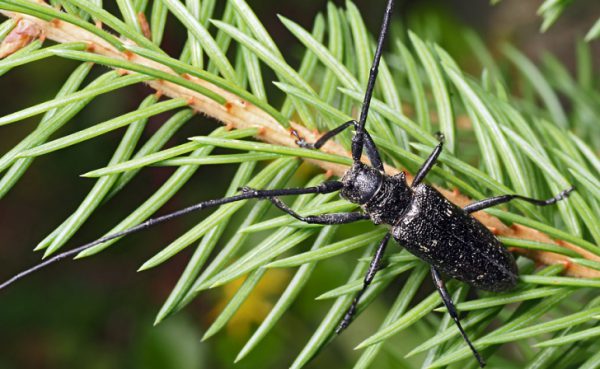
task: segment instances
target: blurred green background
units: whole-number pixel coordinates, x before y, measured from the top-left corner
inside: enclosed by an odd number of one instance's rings
[[[321,293],[342,283],[350,269],[343,260],[333,260],[321,264],[296,304],[259,348],[237,365],[232,362],[259,319],[277,294],[288,276],[285,271],[272,272],[260,289],[261,293],[243,306],[236,323],[207,342],[201,343],[200,339],[227,295],[227,289],[201,295],[191,306],[156,327],[152,326],[154,316],[183,270],[190,252],[184,252],[164,266],[142,273],[135,273],[142,262],[207,214],[196,214],[126,238],[109,251],[88,259],[58,264],[28,278],[0,294],[0,368],[171,368],[176,369],[209,368],[283,368],[299,352],[329,306],[329,302],[313,300]],[[544,35],[538,32],[541,21],[535,14],[539,0],[506,0],[494,8],[484,0],[453,0],[449,1],[400,1],[394,17],[410,27],[437,39],[469,71],[471,60],[457,27],[474,27],[493,52],[501,42],[511,41],[535,60],[544,49],[553,52],[568,66],[573,65],[574,39],[584,34],[600,13],[598,0],[580,1]],[[80,178],[79,174],[104,166],[118,143],[120,131],[86,143],[39,158],[19,183],[0,203],[0,279],[4,279],[39,260],[40,255],[32,253],[32,248],[74,210],[93,184],[92,180]],[[0,78],[0,116],[52,97],[76,64],[54,58],[19,68]],[[165,168],[146,169],[122,192],[99,210],[69,244],[74,246],[96,238],[125,216],[159,186],[172,171]],[[326,0],[283,1],[269,0],[248,0],[293,66],[297,64],[302,49],[278,21],[276,14],[283,14],[309,29],[316,14],[325,10]],[[379,298],[347,333],[339,337],[310,364],[311,368],[347,368],[357,355],[352,349],[372,321],[379,322],[390,302]],[[150,90],[142,85],[100,97],[73,120],[67,130],[72,131],[134,109]],[[219,197],[231,178],[232,168],[225,166],[208,166],[202,168],[178,196],[160,211],[164,213],[204,199]],[[35,126],[36,118],[0,129],[0,152],[6,152]],[[356,0],[373,34],[377,31],[384,1]],[[182,142],[187,137],[211,131],[218,124],[196,116],[172,142]],[[182,30],[168,26],[163,47],[175,55],[182,45]],[[399,368],[401,352],[391,350],[378,361],[379,368]],[[386,347],[408,341],[421,342],[417,326],[410,335],[395,337]],[[599,49],[594,45],[595,60],[600,60]],[[316,169],[306,167],[307,176]]]

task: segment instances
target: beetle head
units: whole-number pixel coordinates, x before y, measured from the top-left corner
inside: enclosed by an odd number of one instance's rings
[[[377,169],[368,166],[360,162],[355,162],[349,170],[344,175],[342,179],[343,187],[341,190],[341,196],[351,202],[356,203],[361,205],[367,203],[375,194],[379,188],[382,182],[383,176]]]

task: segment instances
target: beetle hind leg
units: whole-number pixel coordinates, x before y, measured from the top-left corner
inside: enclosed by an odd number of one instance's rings
[[[485,362],[481,356],[468,337],[466,333],[463,329],[459,319],[457,311],[451,297],[446,288],[443,280],[438,270],[431,266],[431,272],[434,283],[450,315],[456,324],[463,338],[466,342],[472,351],[479,364],[482,368],[486,366]]]
[[[555,204],[559,201],[566,199],[575,188],[576,187],[571,187],[564,190],[550,199],[544,200],[535,199],[515,194],[498,196],[471,203],[464,207],[463,210],[468,213],[472,213],[478,211],[501,204],[509,202],[515,199],[519,199],[539,206],[546,206]]]

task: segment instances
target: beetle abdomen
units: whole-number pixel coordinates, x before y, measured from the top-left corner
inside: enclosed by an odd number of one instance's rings
[[[409,207],[393,228],[392,233],[397,242],[412,253],[435,267],[447,275],[470,284],[477,288],[490,291],[506,291],[516,286],[518,275],[518,271],[513,257],[484,225],[445,198],[436,190],[429,186],[421,184],[416,187]]]

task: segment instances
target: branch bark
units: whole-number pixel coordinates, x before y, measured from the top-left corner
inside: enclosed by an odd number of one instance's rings
[[[295,141],[288,130],[284,128],[267,113],[250,103],[201,79],[185,75],[186,78],[214,91],[226,98],[227,102],[222,105],[200,94],[172,83],[160,80],[154,80],[146,83],[159,93],[172,98],[183,98],[188,100],[190,105],[195,111],[211,117],[230,127],[237,129],[255,127],[260,129],[257,138],[269,143],[291,147],[295,147]],[[79,27],[59,20],[47,21],[24,14],[0,10],[6,16],[26,23],[31,27],[32,22],[41,32],[42,36],[58,43],[85,42],[89,45],[88,51],[114,58],[125,60],[174,74],[172,70],[160,64],[137,55],[125,52],[121,52],[97,36]],[[600,257],[577,246],[563,240],[555,240],[543,233],[523,225],[515,224],[508,226],[495,217],[482,211],[473,215],[491,230],[495,235],[554,244],[575,251],[586,259],[600,262]],[[600,278],[600,271],[585,267],[571,262],[569,258],[563,255],[543,251],[514,248],[514,250],[543,265],[560,264],[565,265],[565,274],[576,277],[589,278]],[[457,191],[436,188],[453,203],[463,207],[472,200]],[[312,160],[308,160],[334,175],[342,176],[348,168],[344,165]],[[320,135],[295,122],[290,122],[290,126],[310,142],[314,142]],[[321,150],[328,153],[350,157],[350,153],[337,143],[330,141]],[[386,165],[385,169],[388,174],[397,174],[399,169]],[[408,181],[412,182],[412,176],[407,173]]]

